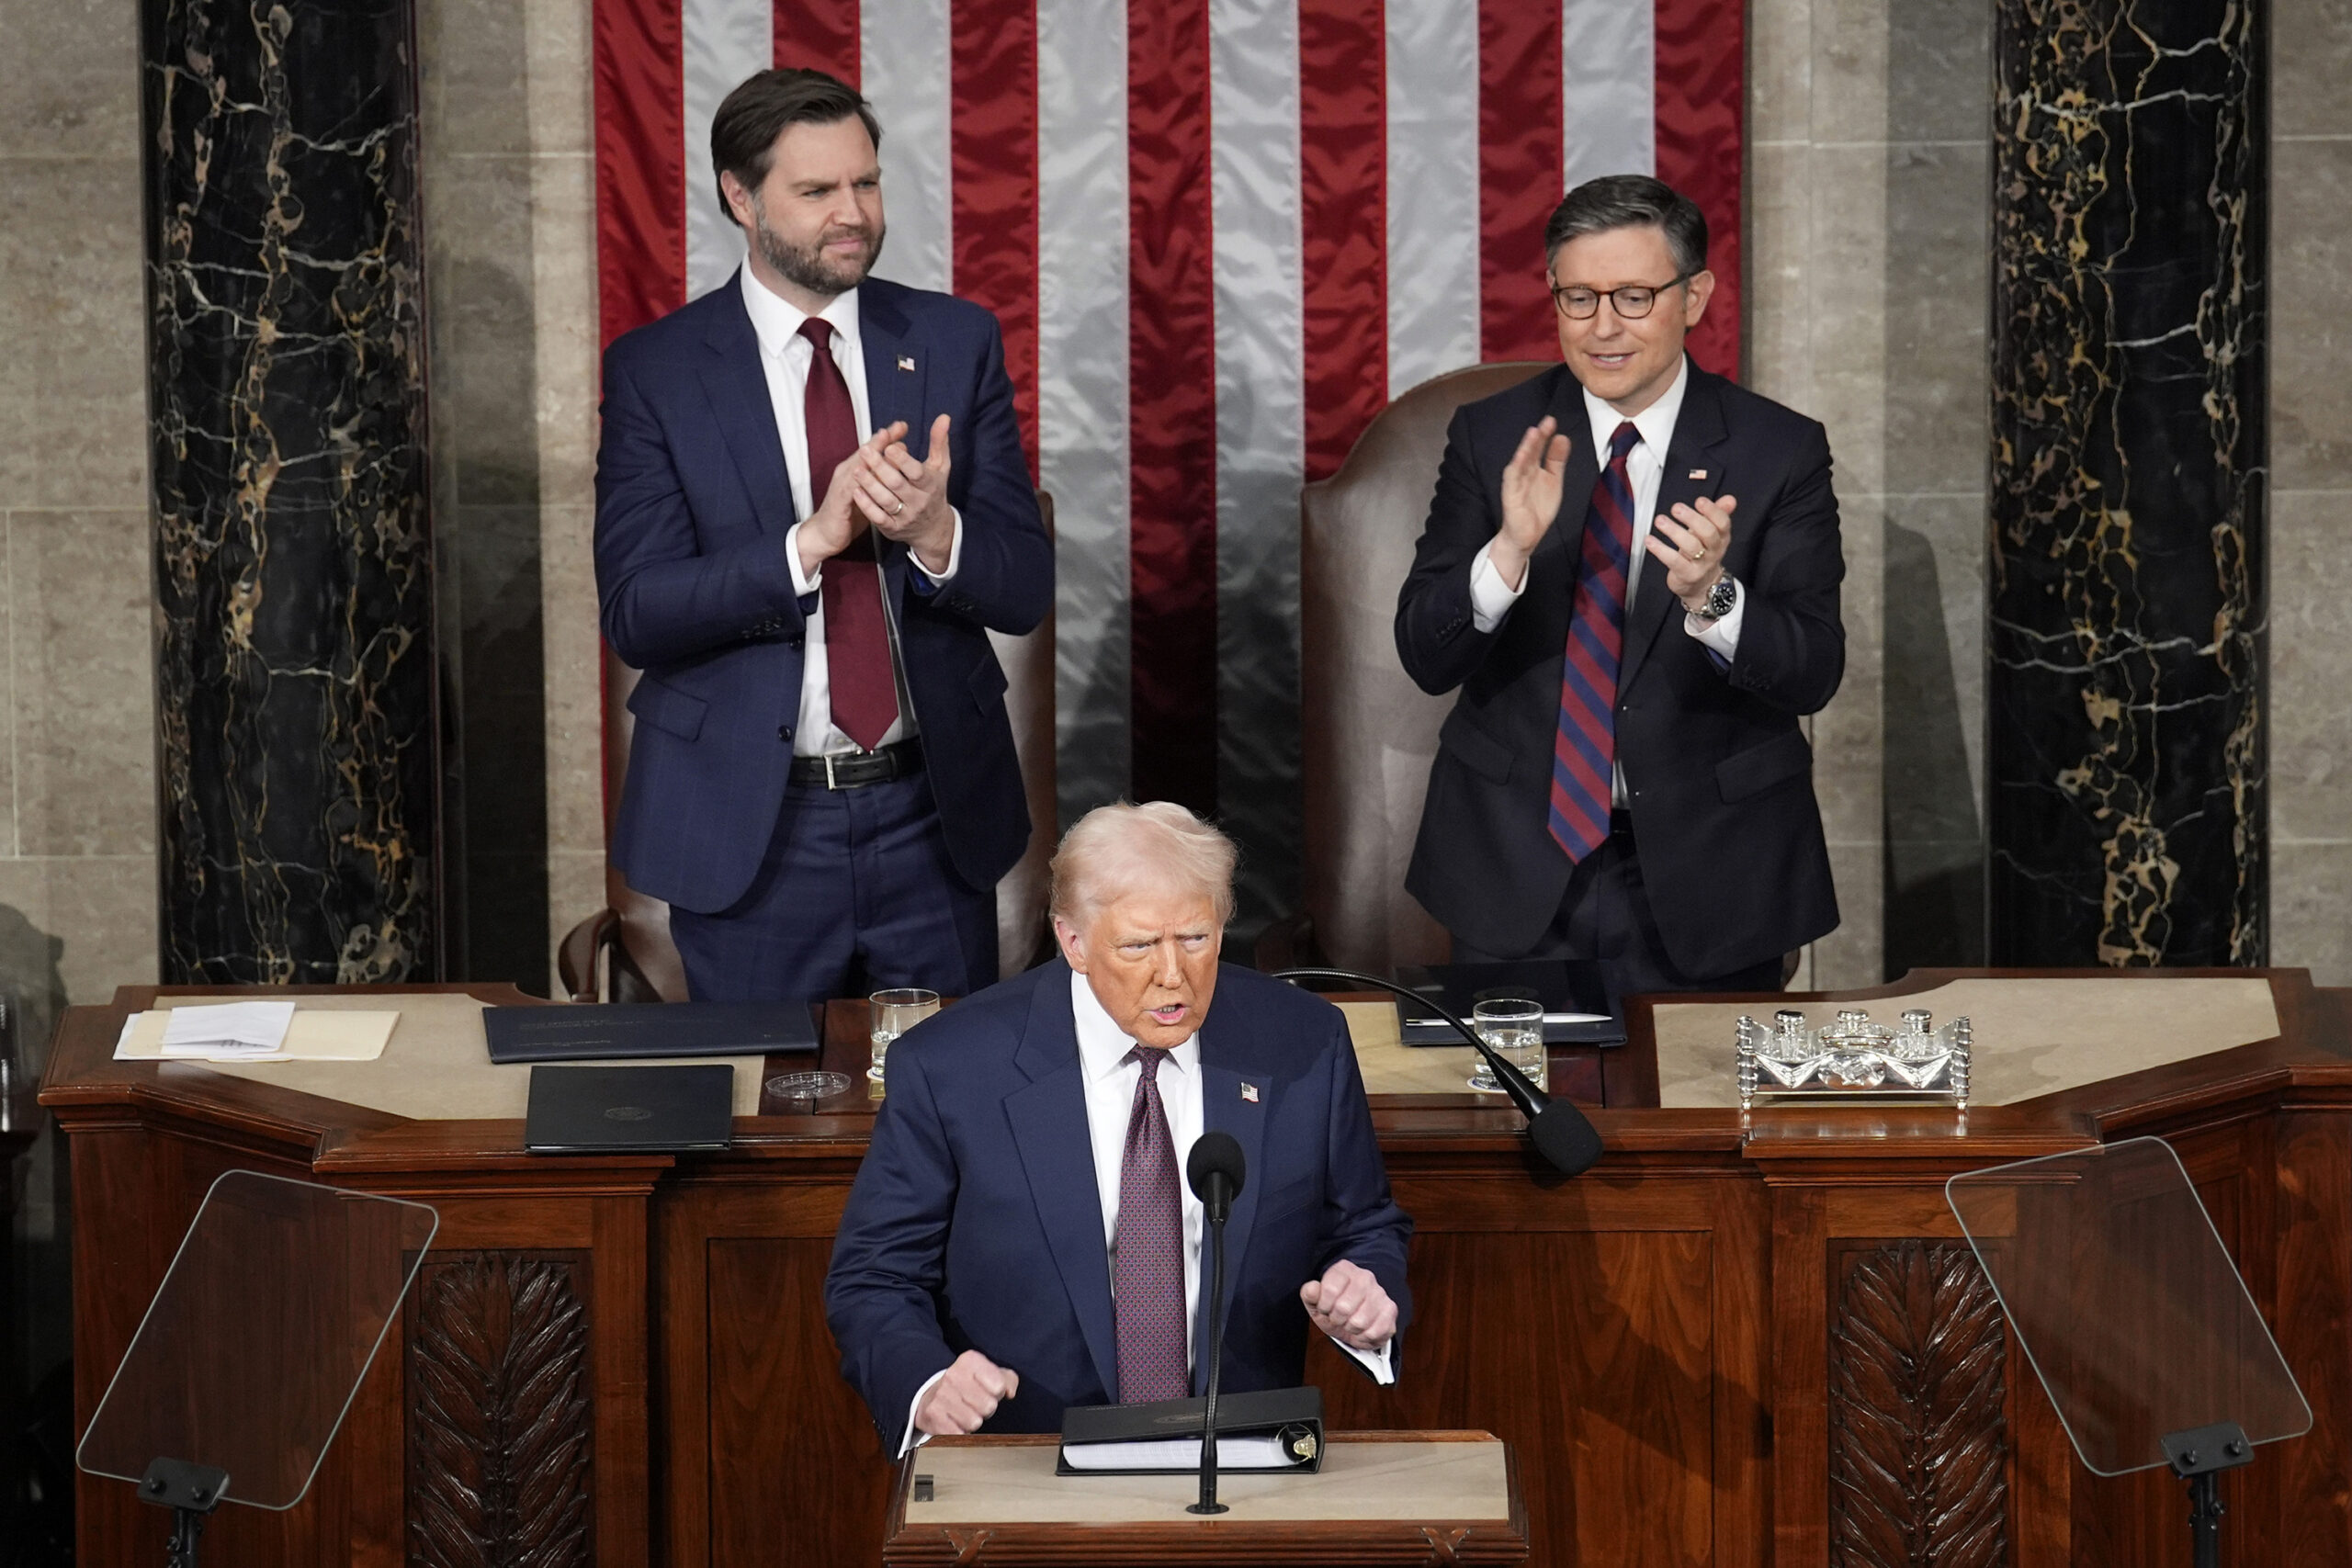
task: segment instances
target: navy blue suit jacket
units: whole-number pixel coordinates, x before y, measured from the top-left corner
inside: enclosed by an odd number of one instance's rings
[[[817,598],[797,599],[783,539],[797,519],[770,395],[739,278],[615,342],[605,354],[594,550],[604,635],[622,660],[644,672],[628,705],[638,721],[610,855],[636,889],[695,912],[719,912],[743,896],[757,872],[782,810],[799,701],[805,621]],[[1042,619],[1053,598],[1053,560],[1022,447],[996,319],[978,305],[872,278],[859,288],[860,333],[874,426],[906,421],[910,450],[923,455],[935,415],[951,415],[949,499],[961,512],[965,533],[957,574],[937,592],[909,565],[907,547],[876,536],[883,577],[895,611],[906,682],[928,761],[928,776],[957,874],[976,891],[989,889],[1023,852],[1031,829],[1003,695],[1007,683],[985,633],[1025,634]]]
[[[1741,582],[1745,601],[1737,655],[1726,670],[1682,629],[1682,613],[1654,559],[1645,565],[1624,630],[1615,732],[1645,886],[1664,947],[1687,975],[1715,976],[1784,953],[1836,928],[1838,913],[1801,716],[1820,710],[1838,688],[1845,656],[1838,592],[1844,570],[1826,434],[1817,423],[1693,366],[1664,465],[1656,512],[1703,496],[1736,496],[1725,570]],[[1407,887],[1453,934],[1490,953],[1527,952],[1558,913],[1572,867],[1548,835],[1549,791],[1577,553],[1598,468],[1580,386],[1563,365],[1456,412],[1415,564],[1399,594],[1395,637],[1406,671],[1429,693],[1462,692],[1442,731]],[[1500,528],[1500,478],[1523,434],[1548,412],[1571,439],[1558,516],[1531,558],[1526,592],[1493,633],[1476,630],[1469,586],[1476,554]]]
[[[1058,1431],[1064,1406],[1115,1401],[1116,1344],[1103,1215],[1093,1166],[1068,965],[1059,958],[973,997],[907,1033],[890,1049],[887,1098],[838,1231],[825,1299],[846,1378],[869,1404],[888,1452],[898,1452],[916,1391],[967,1348],[1018,1373],[1021,1384],[984,1429],[1012,1432]],[[1310,1325],[1298,1289],[1343,1257],[1372,1271],[1399,1307],[1399,1337],[1412,1309],[1405,1274],[1410,1220],[1393,1203],[1343,1015],[1326,1002],[1254,972],[1224,965],[1200,1037],[1204,1131],[1229,1132],[1244,1150],[1247,1178],[1228,1222],[1223,1390],[1243,1391],[1299,1385]],[[1196,1313],[1195,1391],[1206,1371],[1208,1313]],[[1204,1256],[1199,1276],[1205,1293],[1212,1270]]]

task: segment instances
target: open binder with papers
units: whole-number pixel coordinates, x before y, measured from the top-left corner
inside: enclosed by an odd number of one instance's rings
[[[1060,1475],[1185,1472],[1200,1468],[1204,1400],[1199,1397],[1144,1404],[1070,1407],[1065,1413],[1057,1473]],[[1220,1394],[1217,1419],[1217,1463],[1221,1471],[1318,1472],[1324,1448],[1322,1395],[1319,1387],[1304,1387]]]

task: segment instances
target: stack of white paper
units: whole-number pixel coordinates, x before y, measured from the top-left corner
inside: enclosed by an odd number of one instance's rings
[[[1198,1471],[1202,1455],[1202,1438],[1193,1438],[1065,1445],[1060,1453],[1072,1469],[1116,1471]],[[1276,1438],[1255,1436],[1231,1437],[1220,1435],[1217,1439],[1218,1466],[1221,1471],[1274,1471],[1296,1468],[1296,1462]]]
[[[273,1056],[281,1053],[297,1008],[292,1001],[248,1001],[213,1005],[180,1006],[170,1009],[161,1048],[163,1056],[245,1059]]]

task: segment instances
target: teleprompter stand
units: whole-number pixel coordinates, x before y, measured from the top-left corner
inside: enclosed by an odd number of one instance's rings
[[[2000,1166],[1951,1178],[1946,1196],[1997,1294],[2008,1320],[2086,1468],[2106,1477],[2166,1465],[2188,1483],[2196,1568],[2220,1568],[2221,1472],[2250,1463],[2259,1444],[2300,1437],[2312,1425],[2309,1407],[2173,1149],[2150,1136]]]
[[[2236,1422],[2223,1422],[2212,1426],[2167,1435],[2161,1440],[2172,1470],[2188,1483],[2194,1568],[2220,1568],[2220,1522],[2224,1511],[2219,1497],[2218,1476],[2222,1471],[2244,1466],[2252,1461],[2252,1443]]]
[[[224,1492],[228,1477],[224,1471],[162,1457],[151,1463],[139,1486],[141,1501],[172,1508],[175,1517],[167,1560],[167,1568],[196,1568],[198,1544],[205,1524]]]
[[[210,1516],[223,1500],[272,1510],[291,1509],[306,1493],[438,1226],[431,1207],[238,1169],[220,1176],[208,1192],[76,1451],[76,1465],[88,1473],[133,1482],[141,1501],[173,1510],[167,1568],[197,1568],[198,1543]]]

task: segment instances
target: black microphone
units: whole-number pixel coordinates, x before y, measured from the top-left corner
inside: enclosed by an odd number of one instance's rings
[[[1240,1194],[1246,1179],[1246,1159],[1238,1140],[1225,1132],[1208,1132],[1194,1142],[1187,1161],[1187,1181],[1193,1192],[1203,1203],[1211,1223],[1223,1223],[1229,1215],[1232,1201]]]
[[[1225,1229],[1233,1201],[1246,1184],[1246,1158],[1239,1143],[1228,1133],[1210,1130],[1196,1139],[1187,1159],[1187,1183],[1204,1206],[1211,1238],[1212,1273],[1207,1305],[1209,1315],[1209,1361],[1205,1390],[1198,1501],[1186,1510],[1204,1516],[1229,1511],[1216,1500],[1216,1416],[1221,1367],[1222,1308],[1225,1265]]]
[[[1320,979],[1350,982],[1385,990],[1428,1006],[1482,1055],[1509,1098],[1527,1120],[1529,1138],[1544,1159],[1566,1176],[1577,1176],[1598,1161],[1604,1148],[1598,1132],[1581,1111],[1566,1100],[1554,1100],[1498,1054],[1466,1022],[1423,994],[1393,981],[1356,972],[1323,967],[1300,967],[1275,972],[1271,977],[1283,980]]]

